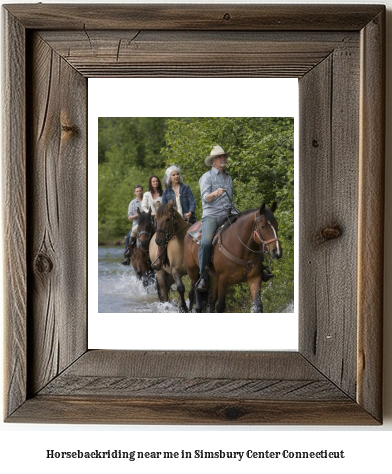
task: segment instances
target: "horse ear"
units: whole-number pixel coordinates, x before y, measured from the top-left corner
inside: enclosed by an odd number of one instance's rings
[[[172,199],[168,204],[168,208],[171,209],[173,208],[174,204],[174,199]]]
[[[141,213],[139,208],[137,208],[137,214],[140,216]]]
[[[278,203],[274,202],[273,203],[270,209],[271,209],[272,213],[273,211],[274,213],[277,208],[277,204]]]
[[[152,211],[151,206],[149,206],[149,215],[151,215]]]
[[[262,214],[264,212],[265,208],[265,203],[264,203],[260,206],[259,211],[259,213]]]

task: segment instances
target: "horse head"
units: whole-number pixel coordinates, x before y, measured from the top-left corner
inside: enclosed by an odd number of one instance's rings
[[[170,239],[174,232],[175,218],[174,199],[167,204],[161,204],[157,210],[156,217],[157,226],[156,235],[156,243],[158,247],[164,247]]]
[[[270,208],[267,208],[264,202],[257,210],[255,214],[254,227],[254,240],[261,245],[265,251],[268,251],[272,258],[277,259],[282,257],[282,248],[278,236],[278,223],[274,217],[274,213],[277,207],[275,201]]]
[[[151,216],[151,206],[148,213],[137,210],[138,214],[138,232],[137,243],[138,247],[147,252],[149,248],[149,243],[152,236],[155,230],[153,220]]]

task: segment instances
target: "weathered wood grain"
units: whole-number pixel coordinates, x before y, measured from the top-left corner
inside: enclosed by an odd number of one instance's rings
[[[132,398],[150,397],[158,399],[171,397],[181,399],[198,397],[204,399],[224,398],[232,400],[240,399],[257,400],[342,400],[346,400],[347,396],[328,380],[320,381],[309,380],[249,379],[210,379],[203,377],[198,378],[182,377],[170,377],[153,378],[149,376],[144,378],[106,377],[99,376],[91,377],[83,375],[79,377],[65,376],[60,376],[48,386],[42,390],[41,395],[84,396],[95,396],[98,390],[101,396],[133,397]]]
[[[322,41],[316,34],[308,32],[292,32],[284,38],[280,32],[215,32],[151,31],[107,31],[85,30],[80,32],[46,31],[40,32],[41,38],[86,77],[108,76],[113,77],[122,77],[150,75],[165,76],[202,76],[206,74],[213,76],[243,76],[247,74],[260,77],[299,77],[305,74],[343,42],[348,46],[352,41],[355,48],[356,33],[338,32],[322,36]]]
[[[19,21],[4,11],[3,22],[4,30],[3,53],[3,92],[4,104],[2,112],[3,124],[7,125],[3,130],[2,158],[4,237],[4,284],[5,346],[5,366],[4,379],[5,397],[4,409],[6,417],[19,407],[26,399],[27,369],[27,335],[26,328],[27,306],[26,221],[26,120],[25,61],[25,31]]]
[[[6,5],[5,9],[5,126],[4,155],[6,258],[6,420],[22,422],[276,424],[376,424],[381,422],[382,228],[384,135],[384,46],[385,6],[270,5],[253,6],[59,5]],[[301,129],[300,210],[300,337],[298,353],[177,353],[86,350],[86,272],[86,166],[86,107],[87,77],[223,77],[300,76]]]
[[[316,369],[298,352],[264,352],[254,351],[248,352],[238,351],[135,351],[92,350],[76,361],[67,371],[67,376],[79,376],[128,377],[132,378],[139,377],[203,377],[211,379],[229,378],[254,379],[258,377],[268,379],[277,378],[291,380],[324,380],[324,376]]]
[[[338,9],[335,5],[289,5],[285,4],[263,5],[202,5],[168,4],[162,5],[78,4],[50,5],[41,3],[37,5],[7,5],[6,8],[20,20],[27,29],[46,29],[50,28],[76,30],[91,29],[145,29],[182,30],[275,30],[294,31],[298,30],[319,31],[356,31],[364,27],[380,10],[380,5],[339,5]]]
[[[378,423],[355,402],[349,399],[338,401],[319,401],[239,400],[218,399],[210,400],[203,400],[199,398],[185,400],[169,398],[167,399],[147,398],[142,399],[100,396],[91,397],[53,396],[38,396],[24,404],[9,421],[14,422],[55,423],[85,423],[150,424],[155,425],[164,424],[241,425],[269,425],[273,424],[284,425],[374,425]]]
[[[354,399],[356,391],[356,323],[357,319],[356,278],[357,271],[358,179],[359,166],[358,159],[359,130],[357,118],[359,113],[359,51],[343,47],[338,48],[299,82],[300,92],[301,151],[299,165],[303,171],[300,175],[300,327],[300,342],[301,352],[326,375]],[[339,229],[339,237],[330,240],[319,238],[325,230],[332,227]]]
[[[357,398],[359,403],[381,420],[382,414],[382,349],[383,341],[382,332],[383,288],[384,204],[384,176],[385,130],[385,12],[381,11],[361,32],[361,73],[360,122],[361,128],[359,161],[360,159],[358,234],[358,372]]]
[[[343,400],[347,395],[311,365],[301,354],[293,352],[259,352],[177,351],[173,352],[161,351],[121,351],[95,350],[87,353],[40,391],[40,395],[93,396],[98,391],[101,396],[111,396],[145,398],[177,398],[186,399],[198,397],[204,399],[225,398],[239,400],[243,399],[252,400]]]
[[[30,366],[29,389],[33,395],[87,350],[86,320],[87,316],[87,204],[86,117],[86,79],[71,67],[35,34],[29,38],[32,45],[32,65],[30,89],[32,112],[30,118],[31,127],[30,158],[28,165],[29,181],[29,197],[28,201],[29,233],[28,247],[31,309],[30,322],[30,353],[33,362]]]
[[[120,351],[94,350],[86,353],[39,392],[33,399],[26,402],[9,421],[28,422],[32,419],[40,422],[127,423],[248,424],[377,424],[376,420],[298,353],[272,352],[203,352]]]

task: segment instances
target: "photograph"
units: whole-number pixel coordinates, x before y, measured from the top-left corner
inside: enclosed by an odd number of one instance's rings
[[[98,117],[98,124],[98,299],[98,313],[218,312],[239,313],[290,313],[294,307],[294,117]]]

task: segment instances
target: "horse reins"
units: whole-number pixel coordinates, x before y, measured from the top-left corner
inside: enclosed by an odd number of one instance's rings
[[[189,221],[186,221],[186,225],[182,228],[178,230],[175,233],[174,228],[177,225],[176,214],[173,210],[173,214],[172,225],[173,223],[172,229],[165,232],[163,229],[157,229],[156,232],[165,233],[165,238],[166,246],[173,236],[179,233],[185,229],[189,226]]]
[[[165,235],[165,246],[164,244],[162,253],[159,253],[159,248],[161,248],[162,247],[158,247],[158,254],[157,258],[150,264],[152,265],[163,255],[167,248],[167,246],[172,237],[176,235],[188,227],[190,226],[189,221],[185,221],[187,222],[185,226],[175,232],[173,227],[177,225],[176,214],[173,210],[173,216],[172,223],[173,225],[171,231],[169,230],[165,232],[163,229],[158,229],[156,230],[156,234],[158,234],[158,232],[166,234]]]
[[[265,252],[265,248],[269,249],[268,245],[274,242],[278,242],[280,243],[279,239],[277,237],[273,239],[266,241],[262,238],[260,230],[258,226],[257,222],[262,216],[261,214],[258,218],[255,213],[254,227],[253,232],[253,238],[256,243],[256,237],[260,240],[262,247],[263,245],[263,250],[261,251]],[[267,220],[268,224],[273,228],[272,224]]]
[[[262,250],[256,251],[249,248],[241,239],[236,232],[234,226],[232,228],[236,236],[243,246],[251,252],[264,255],[269,254],[269,249],[268,244],[271,244],[273,242],[279,242],[278,238],[271,239],[266,241],[262,238],[260,230],[258,226],[257,222],[262,216],[257,217],[257,210],[255,216],[253,227],[253,231],[252,233],[253,239],[257,244],[256,237],[261,241]],[[241,265],[246,267],[245,272],[245,276],[251,271],[258,261],[260,256],[258,254],[252,261],[247,261],[235,256],[228,251],[223,245],[221,239],[221,234],[219,233],[218,239],[219,249],[225,256],[234,262]],[[272,228],[272,224],[268,220],[268,222]],[[270,262],[268,262],[268,266],[270,267]]]
[[[142,234],[146,234],[147,235],[149,240],[150,240],[152,235],[153,235],[153,231],[149,232],[148,232],[144,230],[138,233],[138,235],[137,240],[139,244],[140,242],[140,247],[137,248],[139,248],[143,251],[148,254],[149,252],[149,250],[145,250],[142,245],[140,238]],[[153,230],[154,226],[153,222],[149,222]]]
[[[233,231],[237,238],[244,247],[248,250],[253,253],[259,254],[253,260],[249,261],[244,260],[237,257],[230,253],[223,245],[221,239],[221,233],[218,234],[218,240],[219,250],[228,258],[234,262],[241,265],[246,267],[245,272],[246,276],[249,273],[259,260],[260,254],[264,257],[264,256],[269,255],[269,249],[268,245],[274,242],[279,242],[279,239],[277,238],[266,241],[262,238],[260,230],[258,225],[258,221],[262,216],[257,217],[257,210],[255,216],[252,235],[255,242],[257,244],[256,237],[260,240],[262,246],[262,250],[256,251],[248,247],[242,240],[237,233],[234,227],[232,226]],[[231,208],[235,210],[239,214],[239,210],[235,206],[232,200],[228,194],[226,189],[225,191],[225,196],[229,201],[231,205]],[[268,261],[268,265],[270,272],[271,270],[270,261]],[[272,224],[268,220],[268,222],[272,228]],[[227,218],[230,223],[229,215]]]
[[[262,250],[258,251],[253,250],[248,247],[241,239],[236,232],[234,227],[233,230],[237,238],[245,248],[251,252],[256,253],[265,253],[265,248],[269,249],[268,244],[275,242],[280,242],[278,238],[272,239],[265,241],[261,236],[260,230],[257,224],[257,222],[262,216],[257,217],[255,212],[255,216],[253,228],[253,232],[252,232],[254,240],[257,244],[256,237],[261,241],[261,245],[263,246]],[[231,207],[240,214],[239,210],[237,209],[232,200],[228,194],[225,188],[225,196],[229,201],[231,203]],[[272,225],[268,220],[268,223],[272,226]]]
[[[257,217],[256,212],[254,222],[252,234],[253,238],[253,239],[257,244],[256,237],[260,240],[262,246],[262,250],[254,250],[250,248],[244,243],[235,230],[233,226],[233,231],[235,234],[237,238],[245,248],[251,252],[256,253],[265,253],[267,248],[269,252],[269,249],[268,244],[270,244],[274,242],[280,242],[278,238],[271,239],[267,241],[264,240],[261,235],[260,231],[258,227],[257,222],[262,216]],[[272,224],[268,221],[268,222],[271,226],[272,228]]]

